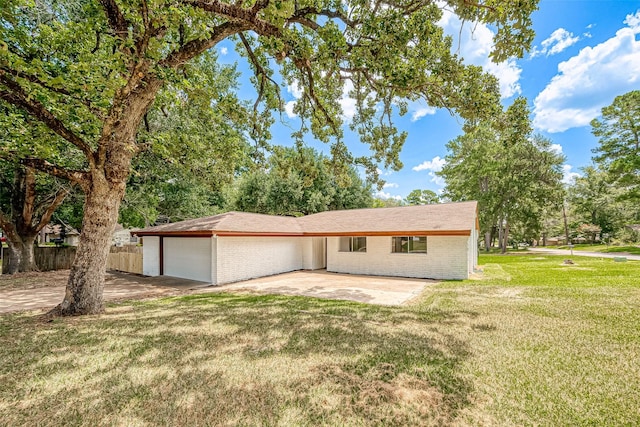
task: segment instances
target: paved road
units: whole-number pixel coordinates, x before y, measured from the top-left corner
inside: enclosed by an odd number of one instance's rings
[[[609,258],[624,257],[630,260],[635,260],[640,261],[640,255],[633,255],[625,253],[609,253],[593,252],[581,251],[573,250],[573,256],[581,256],[603,258]],[[556,255],[571,256],[571,250],[560,249],[541,248],[528,248],[528,251],[535,252],[546,253]]]

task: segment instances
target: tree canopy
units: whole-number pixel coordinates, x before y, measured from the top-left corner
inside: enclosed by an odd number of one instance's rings
[[[608,173],[610,178],[617,182],[617,186],[626,188],[626,194],[636,199],[640,198],[640,89],[617,97],[612,104],[602,109],[602,119],[595,119],[591,122],[592,132],[599,140],[599,146],[594,149],[594,160],[602,169]]]
[[[546,208],[562,201],[561,168],[564,157],[554,152],[548,139],[532,133],[527,104],[525,98],[518,98],[504,113],[489,121],[482,121],[469,125],[465,134],[447,143],[449,153],[446,157],[446,163],[439,175],[446,180],[444,195],[453,201],[478,200],[480,208],[480,221],[482,230],[490,234],[495,227],[500,233],[502,250],[506,249],[510,229],[520,227],[520,235],[538,236]]]
[[[437,194],[431,190],[425,190],[415,189],[410,192],[405,199],[405,202],[410,205],[419,205],[434,204],[439,202],[439,198]]]
[[[224,40],[233,41],[252,66],[256,100],[238,113],[250,121],[249,135],[258,148],[268,145],[272,111],[284,111],[278,84],[297,85],[303,94],[294,107],[302,127],[292,135],[300,142],[308,131],[318,139],[331,144],[332,159],[337,166],[351,163],[351,156],[343,140],[341,110],[338,100],[346,86],[357,107],[350,125],[372,152],[354,159],[375,176],[377,165],[399,169],[398,154],[407,135],[397,131],[390,119],[395,108],[406,114],[406,101],[422,98],[431,106],[449,108],[468,119],[491,115],[498,107],[497,81],[478,67],[465,65],[460,57],[452,53],[451,40],[437,24],[445,7],[467,21],[489,23],[497,28],[492,55],[498,62],[512,55],[521,56],[533,39],[530,16],[538,0],[507,0],[420,2],[305,0],[225,2],[218,0],[39,0],[7,0],[0,12],[0,98],[57,138],[26,148],[22,139],[13,140],[13,151],[29,151],[24,163],[77,184],[85,192],[83,231],[64,299],[56,312],[64,315],[101,312],[107,250],[135,155],[155,144],[153,140],[137,137],[145,116],[152,107],[161,88],[169,84],[189,86],[198,72],[192,62]],[[72,146],[82,161],[73,166],[60,164],[56,153],[60,145]],[[3,116],[1,125],[14,126],[12,117]]]
[[[372,202],[371,185],[364,183],[353,166],[349,167],[347,174],[342,173],[336,174],[331,167],[331,163],[327,157],[308,147],[275,147],[268,161],[267,168],[255,170],[244,174],[227,193],[226,209],[280,215],[305,215],[329,210],[348,209],[370,207]]]

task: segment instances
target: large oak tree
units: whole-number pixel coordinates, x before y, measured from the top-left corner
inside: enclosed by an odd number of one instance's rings
[[[30,166],[76,183],[85,193],[82,235],[64,298],[56,312],[67,315],[101,312],[104,273],[110,239],[135,154],[147,147],[136,138],[140,125],[160,90],[167,82],[189,80],[189,63],[224,40],[234,41],[252,68],[257,95],[251,136],[260,143],[268,139],[267,119],[271,110],[282,110],[277,81],[298,85],[303,93],[294,110],[303,121],[297,139],[309,130],[320,140],[330,143],[335,162],[351,159],[342,137],[341,109],[338,102],[347,81],[353,87],[348,94],[356,101],[356,114],[350,124],[372,151],[371,156],[356,159],[374,172],[377,164],[399,168],[398,152],[407,135],[396,130],[390,119],[395,106],[406,113],[406,100],[424,99],[430,106],[451,108],[466,118],[492,113],[498,102],[496,81],[477,67],[467,66],[452,51],[451,41],[437,24],[445,7],[452,10],[464,20],[490,23],[497,28],[493,58],[499,61],[524,52],[533,38],[530,15],[536,7],[537,0],[446,0],[442,2],[406,0],[278,0],[239,1],[228,3],[218,0],[45,0],[34,2],[23,0],[5,0],[0,11],[0,99],[30,114],[83,155],[85,164],[75,169],[63,168],[42,153],[25,161]]]
[[[485,233],[485,243],[488,250],[493,239],[494,232],[498,231],[501,250],[506,252],[511,228],[520,227],[520,236],[533,238],[541,231],[546,208],[556,207],[562,199],[561,168],[565,157],[553,151],[551,141],[532,132],[526,99],[518,98],[505,112],[487,121],[483,120],[468,125],[465,134],[447,143],[449,153],[446,157],[446,164],[438,174],[446,180],[444,196],[456,201],[473,199],[479,202],[481,228]]]

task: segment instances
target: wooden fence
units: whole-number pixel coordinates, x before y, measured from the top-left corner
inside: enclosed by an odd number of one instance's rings
[[[142,274],[143,270],[142,256],[142,246],[134,246],[128,245],[130,246],[114,247],[111,248],[111,252],[108,257],[107,270],[114,270],[139,274]]]
[[[61,270],[66,269],[70,269],[76,254],[76,247],[71,246],[67,247],[34,247],[34,253],[36,264],[40,271]]]
[[[36,260],[36,264],[40,271],[44,271],[70,269],[76,254],[76,247],[71,246],[69,247],[38,247],[34,248],[34,255]],[[114,270],[142,274],[142,246],[132,246],[115,247],[111,247],[111,252],[108,257],[107,270]],[[4,248],[3,261],[3,269],[6,268],[8,260],[8,250]]]

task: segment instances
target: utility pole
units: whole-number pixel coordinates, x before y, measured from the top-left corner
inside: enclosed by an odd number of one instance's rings
[[[567,245],[571,244],[569,237],[568,225],[567,220],[566,209],[565,207],[566,201],[563,201],[562,212],[563,212],[564,226],[565,231],[566,243]]]

